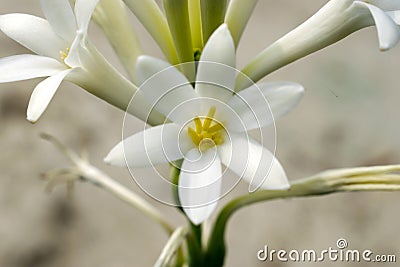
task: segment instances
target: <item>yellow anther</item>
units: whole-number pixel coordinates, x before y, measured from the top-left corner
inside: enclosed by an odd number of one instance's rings
[[[60,51],[60,56],[62,61],[64,62],[67,57],[68,57],[70,50],[70,48],[66,48],[66,50],[64,51]]]
[[[201,134],[201,133],[203,129],[201,121],[199,117],[195,117],[197,118],[194,118],[195,128],[196,126],[196,132],[197,134]]]
[[[193,118],[195,129],[188,127],[188,134],[191,139],[195,145],[199,147],[200,150],[204,151],[209,148],[214,147],[212,146],[223,144],[224,140],[222,132],[224,128],[222,124],[214,119],[216,112],[216,107],[211,107],[207,115],[203,121],[198,117]]]
[[[189,127],[188,129],[188,133],[190,137],[192,140],[196,145],[197,147],[200,143],[201,139],[196,132],[196,131]]]
[[[206,132],[210,126],[212,122],[216,112],[216,108],[215,107],[211,107],[204,121],[203,128]]]
[[[224,129],[222,125],[221,124],[217,122],[217,123],[208,129],[208,132],[212,133],[219,132],[219,131]]]

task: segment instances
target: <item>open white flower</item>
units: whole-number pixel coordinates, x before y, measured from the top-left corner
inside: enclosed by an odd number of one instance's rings
[[[252,81],[257,81],[272,72],[290,63],[339,41],[358,30],[375,25],[378,33],[380,50],[385,51],[394,47],[400,40],[400,0],[331,0],[311,17],[302,24],[275,42],[264,50],[241,71],[250,77]],[[242,80],[236,85],[239,89],[244,88],[249,84],[248,81]]]
[[[26,14],[6,14],[0,16],[0,29],[8,36],[38,55],[18,55],[0,59],[0,82],[10,82],[42,77],[49,77],[37,85],[32,94],[28,108],[27,115],[28,120],[34,122],[42,115],[58,88],[61,82],[74,71],[82,67],[80,60],[80,50],[84,49],[82,46],[86,37],[88,25],[92,14],[98,0],[77,0],[75,6],[75,14],[67,0],[41,0],[42,8],[47,20],[34,16]],[[79,70],[77,74],[79,77]]]
[[[161,60],[147,56],[141,56],[138,60],[137,68],[139,80],[143,83],[141,89],[145,97],[155,104],[155,108],[166,116],[171,122],[144,130],[124,140],[114,147],[105,159],[107,163],[120,166],[143,167],[183,159],[179,181],[178,191],[181,204],[185,212],[193,223],[199,224],[209,217],[216,206],[221,193],[222,174],[221,163],[251,184],[251,191],[261,187],[267,189],[288,189],[289,183],[281,165],[271,152],[247,135],[247,131],[272,124],[274,119],[285,114],[299,102],[304,90],[301,85],[287,82],[265,83],[253,86],[237,94],[233,94],[236,72],[235,67],[235,46],[226,24],[218,28],[210,38],[203,51],[198,67],[195,90],[187,79],[176,68]]]
[[[74,83],[116,107],[126,110],[130,100],[137,91],[137,87],[123,76],[100,54],[87,37],[87,31],[92,14],[99,0],[76,0],[73,12],[68,0],[41,0],[42,9],[47,20],[27,14],[6,14],[0,16],[0,29],[8,36],[32,51],[38,55],[18,55],[0,59],[0,83],[17,81],[41,77],[49,77],[37,85],[31,96],[27,113],[27,119],[32,122],[36,122],[46,109],[61,83],[64,79]],[[151,117],[147,117],[151,107],[148,102],[143,99],[140,94],[136,94],[137,103],[130,110],[135,116],[153,125],[161,123],[164,119],[163,115],[153,112]]]

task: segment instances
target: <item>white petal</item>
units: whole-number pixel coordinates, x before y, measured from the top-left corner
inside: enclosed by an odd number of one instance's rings
[[[66,69],[66,66],[62,64],[58,61],[52,58],[35,55],[31,55],[20,55],[12,56],[0,59],[0,83],[17,81],[30,79],[34,78],[51,76]]]
[[[400,1],[396,0],[368,0],[368,3],[372,4],[385,11],[389,11],[400,10]]]
[[[72,70],[68,69],[61,72],[48,78],[37,85],[34,90],[31,96],[28,107],[27,114],[27,119],[31,122],[36,122],[40,117],[46,109],[57,90],[59,86],[64,79]]]
[[[74,39],[76,30],[76,22],[74,14],[72,9],[69,3],[69,1],[65,0],[41,0],[41,4],[43,12],[45,16],[49,22],[55,33],[64,39],[71,42]]]
[[[75,38],[72,44],[71,45],[70,50],[68,54],[67,58],[65,58],[65,63],[69,66],[74,67],[78,67],[82,65],[81,63],[80,54],[82,47],[82,45],[85,41],[85,37],[83,33],[79,30],[78,30]]]
[[[290,185],[284,170],[273,154],[256,141],[250,138],[245,134],[230,133],[229,136],[230,140],[226,140],[224,144],[219,147],[219,153],[222,163],[234,172],[240,177],[246,180],[249,184],[249,192],[253,192],[260,188],[274,190],[279,190],[288,189]]]
[[[209,149],[201,154],[197,148],[196,148],[189,151],[186,155],[181,168],[178,192],[181,205],[189,219],[196,225],[200,224],[206,220],[217,206],[217,201],[220,197],[221,191],[221,185],[222,181],[221,177],[222,173],[221,166],[221,162],[217,154],[215,149]]]
[[[400,11],[390,11],[392,12],[387,12],[388,15],[394,20],[397,25],[400,25]]]
[[[236,64],[235,47],[233,39],[226,24],[223,24],[212,34],[204,48],[198,65],[198,69],[196,81],[196,91],[199,96],[214,98],[218,99],[224,102],[231,96],[233,91],[234,91],[235,79],[237,71],[234,69]]]
[[[288,82],[272,82],[268,83],[263,83],[259,85],[254,85],[246,89],[241,91],[229,100],[228,104],[236,113],[240,120],[230,119],[227,127],[236,131],[240,131],[237,129],[243,129],[243,124],[246,130],[248,130],[265,127],[270,124],[275,120],[286,114],[298,104],[304,92],[304,88],[299,84]]]
[[[382,10],[374,5],[368,4],[362,2],[356,1],[359,6],[366,8],[370,11],[373,18],[375,22],[378,34],[380,50],[384,51],[388,50],[392,48],[399,42],[400,38],[400,29],[392,18]]]
[[[61,38],[55,34],[50,25],[47,21],[41,18],[25,14],[8,14],[0,16],[0,28],[6,35],[37,54],[52,57],[58,60],[60,59],[60,51],[64,51],[70,45]]]
[[[75,14],[78,27],[79,30],[83,32],[85,36],[88,29],[89,23],[92,16],[95,8],[99,1],[100,0],[76,0],[75,5]]]
[[[185,153],[190,149],[192,145],[186,133],[181,132],[181,126],[171,123],[150,128],[133,135],[122,141],[111,150],[104,160],[106,163],[117,166],[124,166],[128,165],[135,168],[148,167],[157,164],[171,162],[183,158]]]
[[[193,88],[183,74],[174,67],[164,61],[148,56],[140,56],[137,61],[137,75],[138,79],[141,84],[140,90],[154,108],[173,121],[178,122],[193,118],[193,114],[189,114],[180,108],[181,105],[189,106],[185,102],[191,101],[192,105],[197,96]],[[192,106],[192,111],[197,109]]]

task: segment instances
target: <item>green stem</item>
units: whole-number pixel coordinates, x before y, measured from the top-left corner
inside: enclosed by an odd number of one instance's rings
[[[222,210],[218,216],[211,233],[205,257],[208,266],[222,266],[224,261],[225,253],[225,246],[224,237],[227,224],[229,219],[235,212],[241,208],[255,203],[278,199],[297,197],[315,196],[338,192],[373,191],[400,191],[400,176],[398,173],[400,170],[400,165],[388,165],[382,166],[363,167],[331,170],[325,171],[311,177],[302,179],[292,183],[290,189],[286,190],[264,190],[239,197],[229,202]]]
[[[187,238],[187,242],[189,257],[189,267],[203,267],[204,259],[203,255],[202,242],[202,230],[201,225],[196,226],[190,222],[190,231]]]
[[[201,11],[202,23],[203,41],[205,45],[211,35],[224,21],[227,5],[227,0],[201,0]]]
[[[265,190],[256,192],[252,194],[239,197],[229,202],[223,209],[218,216],[211,233],[205,257],[205,262],[207,262],[207,266],[214,267],[223,266],[225,255],[225,232],[228,221],[234,212],[245,206],[260,202],[266,201],[274,199],[296,197],[325,194],[333,192],[322,179],[305,179],[293,184],[289,190]]]

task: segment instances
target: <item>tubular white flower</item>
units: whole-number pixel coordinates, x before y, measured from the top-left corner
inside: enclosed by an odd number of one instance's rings
[[[366,27],[375,25],[377,29],[379,40],[379,47],[383,52],[392,48],[399,42],[400,38],[399,18],[400,4],[398,0],[331,0],[325,5],[319,11],[306,21],[295,29],[284,36],[263,51],[241,71],[250,77],[255,83],[268,74],[296,60],[326,47],[337,42],[356,31]],[[243,79],[237,83],[237,91],[246,88],[250,83]]]
[[[4,58],[0,60],[0,83],[29,79],[39,77],[49,77],[36,87],[29,103],[27,114],[27,119],[32,122],[36,122],[45,110],[63,80],[71,81],[104,100],[124,110],[126,109],[133,94],[137,91],[136,87],[114,69],[104,58],[89,41],[87,37],[87,31],[91,17],[98,0],[76,0],[74,12],[67,0],[41,0],[42,9],[47,20],[27,14],[6,14],[0,16],[0,28],[7,36],[39,55],[21,55]],[[141,98],[133,112],[136,116],[145,121],[150,105]],[[164,121],[161,115],[153,113],[155,117],[150,118],[152,124]]]
[[[277,83],[261,84],[258,92],[253,86],[234,96],[233,89],[235,76],[223,76],[226,80],[218,80],[223,86],[209,84],[206,92],[199,88],[199,80],[196,81],[196,91],[191,87],[189,81],[174,67],[163,61],[147,56],[142,56],[137,60],[138,77],[143,83],[141,88],[145,96],[151,103],[155,103],[155,108],[165,115],[171,122],[136,134],[122,141],[112,149],[105,159],[107,163],[120,166],[139,167],[150,166],[154,163],[165,163],[184,158],[181,170],[178,191],[181,204],[188,217],[194,224],[201,224],[215,208],[221,193],[221,162],[251,184],[250,191],[260,188],[273,189],[287,189],[289,185],[285,172],[274,155],[257,142],[246,135],[246,130],[256,128],[255,121],[261,121],[261,127],[274,123],[270,113],[265,120],[263,110],[268,109],[266,102],[260,101],[260,98],[269,101],[271,111],[279,117],[296,105],[304,90],[301,85],[283,82]],[[233,40],[226,25],[222,25],[210,38],[200,60],[198,78],[202,77],[200,83],[209,81],[214,82],[218,74],[205,71],[210,64],[222,67],[222,63],[234,65],[235,57]],[[213,60],[212,64],[204,59]],[[231,67],[225,65],[225,71]],[[221,72],[223,68],[216,68]],[[228,85],[232,88],[223,88]],[[243,120],[242,124],[236,121]]]

